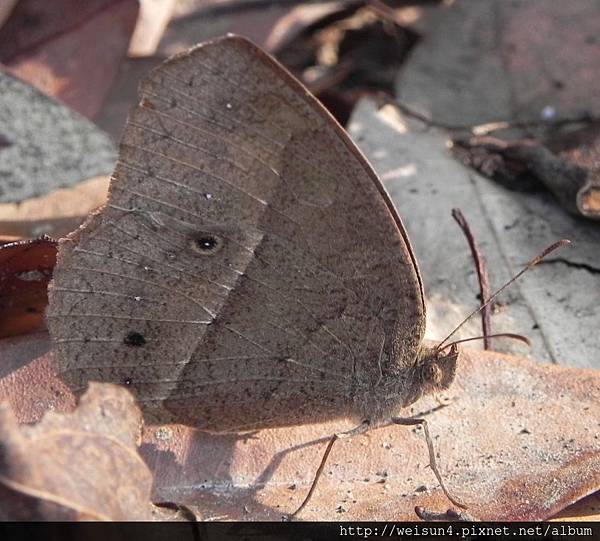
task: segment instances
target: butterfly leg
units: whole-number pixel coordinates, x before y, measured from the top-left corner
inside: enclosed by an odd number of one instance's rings
[[[317,483],[322,474],[324,468],[333,446],[338,439],[343,439],[364,433],[370,429],[370,421],[365,421],[350,431],[348,431],[335,434],[332,436],[326,448],[318,468],[316,472],[311,485],[309,491],[301,504],[289,517],[293,518],[299,514],[306,506],[312,497],[317,485]]]
[[[455,505],[463,509],[467,509],[467,505],[452,496],[447,489],[444,483],[441,475],[438,469],[432,440],[429,432],[427,420],[420,418],[405,418],[395,417],[391,419],[392,423],[405,426],[423,425],[423,427],[429,454],[429,465],[434,473],[442,490],[448,499]]]
[[[437,403],[439,407],[446,407],[450,405],[454,402],[455,398],[443,395],[436,393],[435,395],[434,393],[434,398]]]
[[[418,517],[425,521],[466,522],[478,522],[482,521],[464,510],[458,511],[454,509],[449,509],[445,512],[441,512],[431,511],[420,506],[415,506],[415,512]]]
[[[240,433],[240,438],[239,438],[241,442],[246,443],[250,440],[257,439],[257,434],[261,431],[259,430],[253,430],[249,431]]]

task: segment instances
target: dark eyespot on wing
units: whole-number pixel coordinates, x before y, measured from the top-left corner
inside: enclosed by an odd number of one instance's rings
[[[215,235],[206,233],[208,234],[200,234],[192,238],[190,244],[193,251],[201,255],[211,255],[217,253],[220,249],[222,245],[222,239]]]

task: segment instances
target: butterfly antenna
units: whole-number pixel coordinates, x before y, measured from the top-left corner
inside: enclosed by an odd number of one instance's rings
[[[481,340],[487,338],[501,338],[499,337],[509,338],[520,341],[530,346],[532,345],[530,340],[526,337],[522,335],[511,333],[494,333],[496,334],[485,335],[474,337],[467,338],[453,341],[447,344],[442,348],[437,351],[441,351],[449,348],[457,344],[465,342],[477,340]]]
[[[571,243],[571,241],[566,239],[561,239],[548,247],[530,261],[529,261],[525,267],[495,292],[480,306],[471,312],[457,327],[439,343],[436,349],[440,352],[443,345],[472,317],[478,313],[492,302],[496,298],[508,287],[525,273],[541,261],[551,253],[558,249]]]

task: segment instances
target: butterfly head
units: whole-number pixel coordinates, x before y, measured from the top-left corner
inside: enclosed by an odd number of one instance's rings
[[[423,395],[438,392],[447,389],[454,380],[457,360],[459,355],[457,344],[453,344],[446,348],[438,349],[437,347],[424,349],[415,368],[415,383]]]

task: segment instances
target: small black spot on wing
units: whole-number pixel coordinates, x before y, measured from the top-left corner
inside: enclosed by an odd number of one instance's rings
[[[130,331],[125,337],[123,341],[125,345],[132,347],[140,347],[145,345],[146,341],[144,337],[141,333],[134,331]]]

